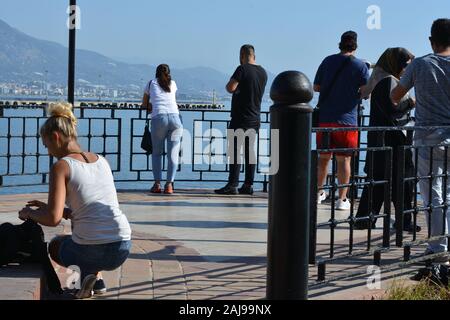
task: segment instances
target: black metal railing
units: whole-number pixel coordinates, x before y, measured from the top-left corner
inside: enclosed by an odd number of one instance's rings
[[[411,263],[427,259],[423,257],[411,259],[411,249],[431,240],[449,238],[448,231],[443,229],[437,235],[429,230],[426,237],[414,231],[421,213],[428,213],[428,223],[434,218],[429,213],[440,210],[444,213],[441,217],[445,223],[448,202],[446,188],[448,177],[448,145],[424,146],[414,145],[392,146],[385,144],[385,137],[388,132],[408,131],[411,135],[414,131],[450,128],[446,127],[386,127],[374,128],[364,127],[367,117],[361,111],[359,119],[361,127],[355,129],[335,128],[313,128],[313,134],[322,132],[324,144],[312,151],[312,189],[309,263],[318,267],[318,281],[326,280],[326,265],[349,257],[373,255],[373,264],[381,265],[381,254],[393,247],[403,248],[403,263]],[[150,158],[139,146],[147,115],[146,111],[126,106],[109,107],[105,105],[101,107],[86,106],[74,109],[79,121],[79,140],[84,147],[107,158],[111,165],[116,182],[142,182],[153,181]],[[48,156],[40,140],[39,129],[46,119],[45,104],[0,104],[0,188],[21,187],[26,191],[29,186],[48,184],[49,169],[54,160]],[[182,147],[180,159],[187,154],[192,162],[179,164],[177,182],[191,182],[201,187],[220,182],[226,183],[228,170],[225,147],[221,151],[213,150],[212,144],[225,145],[226,134],[215,134],[214,129],[224,132],[228,126],[229,110],[189,109],[181,111],[185,127],[191,134],[188,141],[192,147],[189,151]],[[329,192],[331,201],[322,206],[317,206],[317,178],[316,171],[319,155],[324,152],[333,152],[331,173],[323,189]],[[329,149],[327,145],[331,132],[356,130],[360,132],[359,148],[351,149]],[[260,133],[258,137],[257,154],[259,178],[256,182],[267,192],[269,181],[268,176],[262,173],[261,163],[269,163],[271,146],[270,133],[266,136]],[[424,204],[419,194],[419,183],[425,181],[431,186],[435,178],[443,181],[443,199],[438,203]],[[348,184],[342,185],[336,182],[337,170],[336,152],[348,152],[352,159],[351,179]],[[350,211],[343,216],[334,206],[338,191],[343,188],[349,188]],[[419,150],[428,150],[429,166],[427,174],[418,174]],[[357,216],[357,201],[365,188],[367,193],[367,214],[361,218]],[[373,207],[375,190],[383,187],[384,210],[374,213]],[[403,229],[404,217],[412,214],[413,234],[407,234]],[[412,204],[405,208],[405,189],[412,184]],[[442,166],[437,173],[433,167],[436,151],[440,149]],[[262,112],[262,129],[268,131],[270,122],[269,112]],[[409,151],[414,155],[414,171],[410,174],[406,169]],[[376,135],[376,148],[367,144],[368,132]],[[359,223],[368,223],[367,231],[365,235],[354,227]],[[380,219],[384,221],[381,228],[372,228],[372,223]],[[215,156],[225,158],[222,164],[213,164]],[[391,229],[391,220],[395,216],[396,228]],[[342,232],[349,232],[346,236],[342,237]],[[207,161],[196,161],[196,157]],[[326,242],[322,239],[327,232]],[[394,211],[390,206],[394,201]]]
[[[140,148],[140,142],[144,129],[147,113],[135,104],[111,105],[93,106],[87,105],[75,108],[75,114],[79,120],[78,130],[80,144],[85,148],[106,157],[110,163],[117,183],[149,182],[154,180],[151,171],[151,157]],[[22,105],[18,103],[0,103],[0,188],[38,186],[48,183],[49,168],[54,161],[47,153],[40,140],[39,129],[46,119],[45,112],[45,104],[33,103]],[[207,187],[214,183],[226,183],[228,168],[226,158],[226,146],[217,152],[211,148],[212,144],[226,144],[226,129],[229,123],[229,111],[211,107],[201,109],[202,105],[180,110],[184,121],[184,126],[187,131],[189,140],[182,144],[180,159],[190,159],[190,161],[180,162],[176,183],[202,183],[196,185]],[[270,161],[270,135],[258,134],[256,150],[257,154],[257,171],[259,175],[254,183],[265,191],[268,187],[268,176],[262,171],[262,165]],[[268,112],[262,112],[261,129],[268,130],[270,121]],[[224,159],[221,164],[215,164],[210,160],[215,157]],[[167,164],[164,159],[163,170],[167,170]],[[184,150],[183,145],[189,146],[191,150]],[[147,188],[137,186],[136,189]]]
[[[381,253],[388,251],[393,246],[403,248],[403,263],[410,264],[423,261],[430,261],[440,255],[447,255],[447,252],[426,256],[411,257],[411,249],[434,240],[445,240],[449,238],[448,230],[445,229],[447,213],[449,206],[447,195],[449,145],[445,144],[429,146],[425,145],[391,145],[385,143],[385,135],[394,132],[404,132],[406,137],[411,137],[414,132],[444,129],[450,130],[450,127],[390,127],[368,128],[317,128],[312,131],[323,135],[322,146],[318,149],[312,151],[312,168],[317,168],[320,153],[332,153],[332,168],[326,183],[319,191],[317,184],[317,176],[313,173],[312,190],[311,219],[310,264],[318,266],[318,282],[326,281],[326,265],[352,257],[373,255],[373,264],[379,266],[381,262]],[[362,134],[375,136],[376,146],[369,147],[367,142],[355,149],[329,149],[331,133],[355,130]],[[349,184],[339,184],[337,180],[336,153],[345,153],[352,157],[351,177]],[[437,203],[424,204],[418,186],[421,181],[427,181],[429,193],[428,198],[433,199],[432,189],[434,179],[441,179],[442,199]],[[428,226],[432,224],[432,219],[442,219],[442,230],[432,232],[430,227],[426,236],[419,238],[416,230],[419,213],[428,213]],[[343,188],[349,188],[348,195],[351,205],[348,215],[342,216],[336,209],[337,192]],[[366,215],[355,215],[357,200],[365,187]],[[383,212],[374,210],[373,205],[376,189],[383,188]],[[419,158],[419,151],[429,155],[426,165],[428,173],[420,175],[418,171],[418,164],[424,160]],[[318,191],[330,192],[330,202],[321,206],[317,204]],[[403,230],[405,215],[412,215],[412,233]],[[363,160],[365,172],[357,168],[357,156],[363,153],[367,154]],[[365,237],[354,227],[358,224],[366,225],[362,229],[367,231]],[[380,231],[374,224],[379,219],[384,220]],[[395,228],[391,228],[391,217],[395,217]],[[437,149],[440,153],[440,159],[433,158]],[[441,211],[443,216],[436,217],[436,210]],[[339,230],[341,239],[336,240],[336,234]],[[434,167],[439,160],[439,171]],[[356,231],[358,239],[356,249],[355,245]],[[409,183],[409,190],[404,190]],[[342,232],[349,232],[344,237]],[[394,211],[390,206],[394,203]]]

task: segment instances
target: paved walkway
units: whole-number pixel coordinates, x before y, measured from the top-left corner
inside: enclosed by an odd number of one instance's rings
[[[207,191],[198,191],[170,196],[149,194],[136,192],[119,193],[121,207],[128,217],[133,229],[133,246],[131,255],[125,264],[119,269],[113,272],[105,272],[104,276],[109,289],[107,294],[94,299],[223,299],[252,300],[265,298],[266,286],[267,195],[261,193],[251,197],[242,196],[230,197],[216,196]],[[366,286],[367,276],[320,284],[316,283],[317,271],[315,267],[310,268],[310,298],[315,299],[370,299],[375,296],[379,297],[390,284],[390,280],[382,282],[382,290],[368,290]],[[19,223],[16,212],[29,200],[34,199],[46,201],[46,194],[0,196],[0,223],[6,222]],[[328,266],[327,272],[334,277],[338,277],[350,271],[363,270],[373,262],[367,257],[355,257]],[[323,228],[318,230],[319,256],[328,257],[329,229]],[[343,227],[337,229],[335,237],[337,253],[345,252],[348,241],[348,229]],[[66,233],[70,232],[70,225],[66,220],[61,226],[55,229],[44,228],[48,240],[56,234]],[[359,231],[355,233],[355,248],[364,249],[364,240],[367,232]],[[325,204],[319,210],[319,222],[329,220],[329,209]],[[403,255],[400,250],[395,251],[387,256],[392,262],[397,260]],[[65,269],[59,268],[58,273],[64,286],[68,276]],[[382,275],[385,280],[394,279],[400,276],[398,272],[390,272]],[[376,230],[372,236],[380,243],[380,230]]]

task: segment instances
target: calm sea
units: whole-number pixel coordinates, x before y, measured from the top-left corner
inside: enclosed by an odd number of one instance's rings
[[[42,109],[32,110],[28,108],[4,109],[4,117],[0,119],[0,173],[3,177],[3,185],[39,184],[42,179],[42,175],[21,175],[34,173],[38,168],[41,173],[49,170],[49,157],[43,156],[36,161],[35,153],[46,155],[47,151],[36,136],[40,126],[45,121],[44,117],[37,122],[33,117],[42,117]],[[120,153],[120,160],[116,153],[106,156],[114,172],[115,180],[132,180],[132,182],[117,182],[117,189],[146,189],[150,187],[151,182],[136,182],[139,173],[140,179],[152,180],[151,165],[151,159],[144,154],[135,154],[142,152],[140,145],[140,138],[145,124],[145,120],[133,120],[133,134],[138,136],[131,140],[131,129],[132,119],[138,119],[146,114],[136,110],[116,110],[114,118],[120,118],[122,123],[120,145],[117,137],[108,137],[105,141],[106,152]],[[198,126],[202,119],[202,113],[197,111],[181,111],[184,127],[190,135],[189,139],[194,143],[189,153],[196,152],[195,163],[181,164],[181,170],[177,175],[177,180],[188,180],[194,182],[177,182],[176,187],[181,188],[216,188],[222,186],[224,182],[199,183],[200,176],[204,180],[227,180],[227,172],[206,172],[199,174],[199,170],[212,170],[225,171],[226,164],[207,164],[208,157],[203,157],[199,153],[208,149],[209,139],[200,139],[207,129],[219,130],[225,134],[226,130],[226,122],[229,118],[229,112],[217,112],[211,111],[204,114],[204,119],[217,121],[212,128],[208,122],[203,123],[201,134],[197,128],[194,135],[193,125],[195,120]],[[103,152],[104,142],[102,137],[91,138],[90,146],[86,137],[89,131],[89,122],[86,118],[110,118],[111,114],[109,110],[88,110],[84,114],[85,119],[80,119],[78,127],[80,143],[84,149],[99,153]],[[0,194],[23,192],[43,192],[47,191],[47,186],[28,186],[26,187],[0,187]],[[14,136],[21,136],[24,131],[27,138],[17,137],[11,139],[9,147],[12,155],[27,155],[24,160],[20,157],[12,157],[9,161],[5,156],[8,149],[8,121],[7,117],[26,117],[25,123],[20,119],[11,119],[9,133]],[[91,120],[90,129],[92,135],[102,135],[104,131],[102,120]],[[118,120],[107,120],[106,135],[118,135]],[[260,151],[262,155],[268,155],[269,144],[264,140],[260,145]],[[269,156],[261,156],[260,161],[268,165]],[[266,102],[262,107],[262,111],[268,111],[271,104]],[[263,181],[265,177],[259,173],[255,179]],[[269,132],[269,125],[265,124],[261,127]],[[225,103],[225,111],[230,109],[229,103]],[[225,150],[225,140],[223,140],[223,150]],[[79,117],[79,109],[75,113]],[[4,176],[7,173],[14,176]],[[142,171],[137,174],[136,170]],[[134,154],[131,158],[130,152]]]

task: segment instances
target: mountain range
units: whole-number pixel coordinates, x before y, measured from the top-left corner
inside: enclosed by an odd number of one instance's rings
[[[44,81],[43,77],[46,77],[45,81],[61,84],[67,83],[67,72],[68,48],[58,43],[34,38],[12,27],[0,19],[0,82],[11,82],[24,83],[32,81]],[[132,64],[121,62],[90,50],[76,50],[76,83],[89,83],[93,85],[105,85],[109,87],[128,88],[137,86],[142,87],[145,82],[154,76],[155,66],[143,64]],[[215,89],[218,94],[226,94],[224,87],[230,76],[207,66],[181,69],[172,69],[172,76],[177,82],[180,92],[189,93],[197,93],[203,91],[211,92]],[[269,73],[269,86],[273,79],[273,75]]]

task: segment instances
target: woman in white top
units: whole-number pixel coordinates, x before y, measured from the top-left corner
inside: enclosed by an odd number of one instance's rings
[[[183,128],[176,99],[177,84],[171,78],[169,65],[162,64],[157,67],[155,79],[149,82],[145,89],[143,100],[143,106],[150,112],[152,117],[151,124],[151,131],[153,148],[152,157],[152,169],[155,182],[151,190],[152,193],[162,193],[161,185],[162,175],[162,158],[164,150],[164,145],[167,139],[168,170],[167,175],[167,181],[164,189],[164,193],[169,194],[173,194],[173,185],[178,164],[181,140]]]
[[[124,263],[129,254],[131,246],[131,231],[127,218],[120,210],[111,169],[105,158],[89,152],[83,152],[77,141],[77,133],[76,128],[77,120],[72,111],[72,105],[68,103],[57,103],[49,105],[48,112],[50,116],[41,128],[40,133],[44,146],[48,149],[49,155],[56,157],[58,161],[52,166],[50,173],[48,204],[36,200],[28,202],[27,206],[19,212],[19,218],[23,220],[30,219],[41,225],[53,227],[58,226],[63,218],[71,220],[72,228],[72,236],[58,237],[52,240],[49,246],[49,253],[53,260],[64,267],[75,266],[80,269],[82,284],[76,295],[77,299],[91,297],[92,293],[102,293],[107,290],[99,272],[106,270],[114,270]]]

